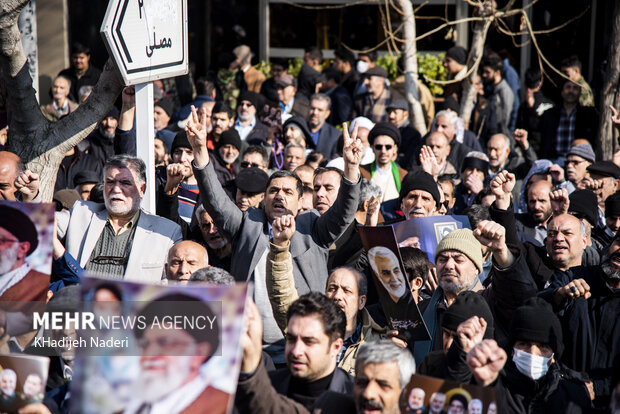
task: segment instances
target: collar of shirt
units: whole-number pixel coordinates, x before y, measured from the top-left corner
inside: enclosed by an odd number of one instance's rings
[[[115,235],[119,235],[126,231],[131,229],[132,228],[136,225],[140,215],[140,210],[138,210],[134,215],[129,222],[124,225]],[[112,225],[108,213],[108,219],[107,217],[106,225]]]
[[[0,295],[1,295],[10,288],[24,278],[27,273],[32,269],[29,263],[25,262],[24,264],[17,268],[4,274],[0,279]]]
[[[293,97],[286,106],[280,101],[279,100],[279,105],[282,114],[289,114],[291,111],[294,104],[294,102],[295,98]]]
[[[68,111],[69,107],[68,103],[68,99],[65,99],[64,104],[60,107],[57,105],[55,101],[52,102],[54,110],[59,111],[59,110],[64,111],[62,112]]]

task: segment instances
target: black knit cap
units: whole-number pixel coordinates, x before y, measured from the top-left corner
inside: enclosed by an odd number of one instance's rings
[[[217,143],[217,149],[227,144],[233,145],[237,150],[241,151],[241,140],[239,135],[236,129],[231,128],[222,133],[218,142]]]
[[[615,216],[620,216],[620,193],[616,192],[616,193],[608,197],[605,201],[605,213],[606,217]]]
[[[399,202],[402,202],[403,198],[412,190],[422,190],[431,194],[436,203],[437,208],[440,204],[440,195],[437,183],[435,181],[431,175],[423,171],[417,171],[415,172],[411,172],[406,175],[402,182],[399,197]]]
[[[587,171],[604,177],[612,177],[616,179],[620,178],[620,167],[619,167],[611,161],[598,161],[587,167]]]
[[[550,305],[544,300],[538,297],[534,297],[529,299],[520,307],[514,313],[510,331],[511,341],[513,345],[518,341],[536,342],[550,346],[555,355],[556,359],[560,358],[564,349],[561,324],[558,318],[554,313]]]
[[[569,195],[569,203],[570,201],[568,212],[575,215],[580,218],[584,218],[594,227],[596,227],[598,219],[598,204],[596,195],[592,191],[583,189],[585,190],[576,190]]]
[[[255,167],[241,169],[235,180],[236,187],[243,192],[253,194],[264,193],[267,187],[267,184],[269,177],[263,170]]]
[[[0,204],[0,227],[4,229],[10,233],[21,242],[30,242],[30,248],[27,253],[28,256],[35,250],[38,245],[38,232],[32,220],[24,212],[5,204]]]
[[[157,106],[163,109],[170,118],[174,113],[174,102],[169,98],[165,98],[158,101],[153,106]]]
[[[470,168],[474,168],[479,170],[483,172],[486,178],[488,171],[489,163],[482,159],[475,157],[465,157],[461,169],[461,173],[465,171],[465,169]]]
[[[243,91],[239,96],[238,100],[237,101],[239,105],[243,100],[248,101],[258,110],[260,106],[259,104],[260,98],[260,96],[256,93],[249,91]]]
[[[307,147],[314,146],[314,142],[311,137],[310,132],[306,120],[302,117],[296,115],[291,117],[284,122],[282,130],[285,132],[288,126],[293,125],[300,129],[303,135],[306,142]]]
[[[177,132],[174,139],[170,150],[170,154],[173,154],[176,148],[182,147],[183,148],[187,148],[191,150],[192,148],[188,140],[186,132],[184,130]]]
[[[401,140],[401,135],[399,130],[396,126],[389,122],[377,122],[370,132],[369,131],[368,140],[371,146],[372,146],[375,138],[382,135],[388,136],[392,138],[397,146],[400,146]]]
[[[463,47],[459,46],[452,46],[446,53],[446,57],[449,57],[461,65],[466,63],[467,57],[467,52]]]
[[[488,304],[484,298],[480,294],[469,291],[465,291],[457,296],[454,302],[445,312],[442,321],[442,327],[453,331],[457,331],[458,325],[472,317],[476,316],[484,318],[487,323],[487,328],[483,338],[488,339],[492,339],[494,330],[494,319]]]

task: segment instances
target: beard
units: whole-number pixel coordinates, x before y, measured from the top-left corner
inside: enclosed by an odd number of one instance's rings
[[[454,294],[458,294],[466,290],[470,287],[471,283],[461,282],[459,278],[461,277],[457,274],[449,274],[457,280],[449,282],[442,278],[443,274],[439,276],[439,286],[446,292]]]
[[[109,140],[113,140],[115,137],[115,133],[114,131],[110,132],[108,132],[106,128],[102,125],[99,125],[99,131],[102,136]]]
[[[128,207],[126,202],[121,205],[117,204],[113,205],[112,204],[107,197],[103,199],[107,212],[120,216],[125,216],[137,212],[140,206],[140,199],[136,197],[132,201],[131,207]]]
[[[13,246],[0,252],[0,276],[1,276],[9,272],[14,265],[17,260],[17,257],[19,245],[18,243],[11,243]]]
[[[614,255],[610,256],[609,253],[605,253],[601,260],[601,268],[606,277],[615,281],[620,280],[620,268],[618,268],[611,263],[611,256],[616,257],[620,256],[620,253],[614,253]]]
[[[134,388],[138,397],[145,402],[151,403],[163,398],[183,385],[188,379],[191,373],[191,357],[187,356],[176,356],[171,362],[165,359],[154,359],[141,362],[141,371],[137,379],[137,386]],[[152,372],[148,367],[157,368]],[[162,365],[166,365],[162,371]]]

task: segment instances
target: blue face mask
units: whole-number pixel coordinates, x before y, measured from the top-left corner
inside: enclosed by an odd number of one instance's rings
[[[513,347],[514,352],[513,355],[513,361],[519,371],[524,375],[534,380],[538,380],[546,374],[549,368],[550,362],[553,357],[553,354],[548,358],[531,354]]]

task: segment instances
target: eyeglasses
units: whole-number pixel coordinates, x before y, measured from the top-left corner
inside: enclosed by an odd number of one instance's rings
[[[241,167],[244,168],[253,167],[257,168],[261,168],[263,166],[257,163],[253,163],[246,161],[242,161],[240,164]]]
[[[239,106],[246,107],[248,107],[253,106],[252,102],[244,101],[240,103]]]
[[[374,148],[375,150],[379,151],[383,149],[384,148],[388,151],[392,149],[393,147],[393,145],[389,144],[386,145],[376,144],[375,143]]]
[[[97,256],[90,261],[95,264],[106,265],[110,265],[123,266],[127,263],[128,259],[124,257],[106,256]]]

